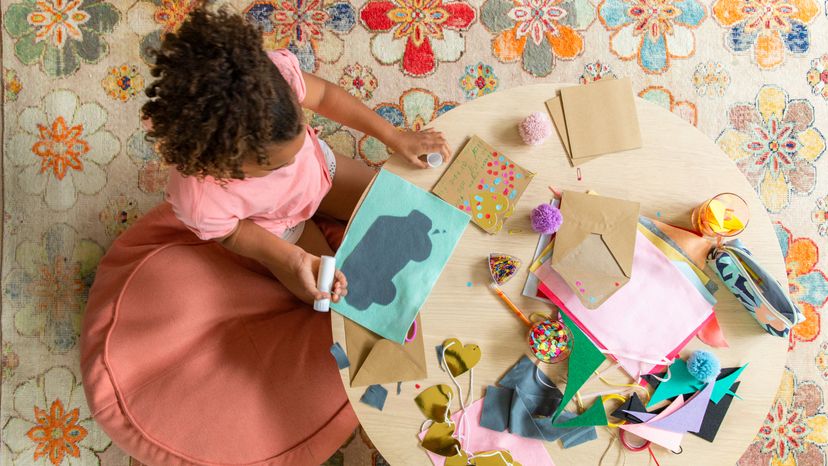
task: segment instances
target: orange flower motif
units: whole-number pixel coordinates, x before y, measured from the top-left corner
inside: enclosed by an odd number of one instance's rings
[[[34,413],[36,423],[26,434],[28,438],[37,444],[33,459],[36,461],[45,455],[53,465],[60,465],[66,455],[78,458],[81,454],[77,444],[87,436],[87,430],[78,424],[79,408],[74,408],[68,413],[64,411],[63,402],[57,398],[52,404],[48,412],[35,406]]]
[[[819,258],[819,251],[815,242],[808,238],[794,238],[789,230],[778,223],[775,226],[784,253],[789,284],[789,291],[791,298],[805,315],[805,320],[793,327],[790,336],[789,349],[793,349],[797,341],[806,342],[814,341],[820,333],[821,315],[816,311],[828,301],[828,279],[822,271],[816,268]]]
[[[734,52],[744,52],[754,47],[754,60],[761,69],[768,69],[776,67],[783,63],[786,49],[789,53],[801,54],[807,52],[810,45],[810,35],[808,27],[820,10],[816,0],[716,0],[712,7],[713,16],[720,25],[729,28],[725,38],[725,45]]]
[[[165,33],[174,32],[181,25],[188,15],[195,7],[201,3],[199,0],[163,0],[154,15],[154,20],[161,25]]]
[[[83,125],[67,126],[63,116],[58,116],[50,127],[38,123],[40,139],[32,147],[31,151],[41,159],[41,168],[40,173],[44,173],[49,170],[53,171],[56,178],[62,181],[69,168],[79,171],[83,171],[83,163],[80,158],[89,152],[89,144],[82,138],[83,130]]]
[[[27,16],[27,20],[36,30],[35,43],[50,39],[55,47],[62,48],[70,38],[79,41],[83,41],[83,34],[79,26],[89,21],[91,15],[80,9],[82,1],[76,0],[67,1],[63,0],[57,0],[51,1],[41,0],[36,2],[37,9]]]

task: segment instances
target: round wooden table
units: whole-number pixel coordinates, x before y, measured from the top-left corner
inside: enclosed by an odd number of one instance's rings
[[[491,251],[513,254],[529,264],[539,236],[530,229],[529,212],[533,207],[550,200],[549,184],[561,189],[585,191],[591,189],[603,195],[641,202],[641,214],[679,226],[689,227],[691,209],[719,192],[736,192],[748,202],[751,212],[750,224],[740,237],[772,275],[787,287],[785,265],[772,224],[762,204],[740,171],[708,137],[669,111],[638,98],[636,102],[643,141],[642,149],[604,156],[581,166],[582,178],[579,182],[575,169],[568,164],[561,142],[555,134],[542,146],[523,145],[516,125],[532,111],[546,112],[544,101],[553,96],[561,84],[538,84],[498,92],[467,103],[441,116],[430,125],[445,134],[456,154],[470,135],[476,134],[526,168],[537,174],[499,235],[489,235],[471,223],[420,313],[429,375],[427,380],[403,383],[400,396],[394,384],[385,384],[389,392],[383,412],[358,402],[366,387],[349,388],[347,369],[341,372],[344,386],[366,433],[391,466],[431,464],[415,435],[424,419],[413,400],[421,390],[439,383],[451,384],[447,374],[440,370],[433,348],[451,336],[480,346],[483,357],[474,370],[473,399],[482,398],[486,386],[494,383],[524,354],[529,354],[525,342],[527,329],[487,287],[490,280],[484,260]],[[777,391],[786,359],[787,340],[766,334],[723,285],[719,288],[715,310],[731,348],[714,350],[725,367],[750,363],[741,377],[742,383],[719,432],[713,444],[689,434],[684,437],[679,457],[658,446],[653,448],[657,458],[673,465],[734,465],[759,430]],[[556,466],[597,465],[610,439],[609,427],[598,427],[599,439],[564,451],[559,442],[544,442]],[[429,191],[446,168],[414,170],[394,158],[384,167]],[[529,269],[526,265],[503,289],[525,313],[550,311],[545,304],[520,296]],[[343,317],[332,312],[333,338],[344,345]],[[648,464],[647,452],[626,454],[627,465]],[[557,382],[566,368],[566,363],[542,367]],[[599,382],[590,382],[583,390],[593,392],[611,388]],[[681,355],[707,346],[694,338]],[[617,442],[604,464],[613,464],[620,451]],[[609,372],[615,381],[630,381],[619,372]],[[465,392],[468,386],[468,374],[458,378]]]

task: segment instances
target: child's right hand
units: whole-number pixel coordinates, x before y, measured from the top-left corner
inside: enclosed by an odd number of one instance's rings
[[[320,257],[311,254],[299,249],[288,261],[285,267],[281,271],[273,270],[273,272],[284,286],[302,301],[311,304],[314,300],[330,298],[332,302],[338,302],[341,296],[347,296],[347,279],[339,269],[335,271],[334,280],[331,293],[323,293],[316,288],[317,277],[320,263]]]

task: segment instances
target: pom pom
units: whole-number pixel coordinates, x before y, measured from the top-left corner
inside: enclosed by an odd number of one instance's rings
[[[539,112],[534,112],[522,121],[519,126],[519,132],[522,139],[527,145],[538,145],[543,143],[552,133],[552,124],[550,119],[545,113]]]
[[[552,234],[557,232],[563,222],[562,214],[558,208],[549,204],[541,204],[531,211],[531,223],[534,231],[543,234]]]
[[[707,383],[715,381],[721,370],[721,365],[719,360],[713,353],[702,350],[698,350],[691,354],[687,361],[687,369],[690,374],[699,381]]]

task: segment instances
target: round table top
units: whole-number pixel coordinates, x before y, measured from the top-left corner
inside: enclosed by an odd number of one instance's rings
[[[385,384],[389,392],[383,412],[358,402],[366,387],[349,388],[348,370],[341,371],[343,383],[358,417],[374,445],[392,466],[431,464],[416,436],[424,418],[413,400],[419,392],[435,384],[452,384],[440,367],[432,348],[451,337],[480,346],[483,357],[474,369],[473,400],[482,399],[486,386],[493,384],[524,354],[529,354],[525,341],[527,329],[486,286],[490,281],[484,259],[491,252],[509,253],[522,259],[525,265],[502,289],[526,313],[550,311],[547,305],[520,295],[539,236],[530,229],[529,210],[552,197],[546,186],[579,191],[592,190],[602,195],[641,202],[641,214],[675,225],[689,227],[691,209],[720,192],[736,192],[748,202],[752,219],[740,237],[755,256],[782,285],[787,284],[786,270],[774,229],[764,207],[741,172],[707,136],[669,111],[639,98],[636,102],[643,144],[641,149],[604,156],[581,166],[582,179],[578,181],[576,170],[569,165],[562,144],[555,134],[540,147],[522,144],[516,125],[532,111],[546,112],[544,101],[565,85],[545,83],[499,91],[465,104],[439,117],[429,125],[443,132],[456,154],[470,135],[474,133],[536,175],[500,234],[490,235],[471,223],[420,312],[429,378],[415,382],[404,382],[398,396],[394,384]],[[741,376],[742,383],[713,444],[694,436],[685,434],[680,457],[654,445],[653,450],[659,459],[669,459],[669,464],[734,464],[757,434],[777,392],[786,359],[787,339],[767,335],[724,286],[719,286],[716,313],[730,348],[714,350],[725,367],[751,363]],[[544,442],[555,465],[596,465],[611,439],[608,427],[598,427],[599,439],[564,451],[559,442]],[[393,158],[384,167],[429,191],[449,164],[430,170],[412,169]],[[345,345],[343,318],[332,312],[333,339]],[[647,452],[626,454],[627,465],[649,464]],[[567,364],[540,366],[558,383]],[[680,354],[685,358],[693,349],[710,348],[694,338]],[[583,388],[587,393],[612,388],[593,380]],[[620,372],[610,371],[613,380],[627,383],[630,379]],[[464,391],[468,390],[468,373],[457,378]],[[607,459],[612,462],[620,453],[617,441]]]

